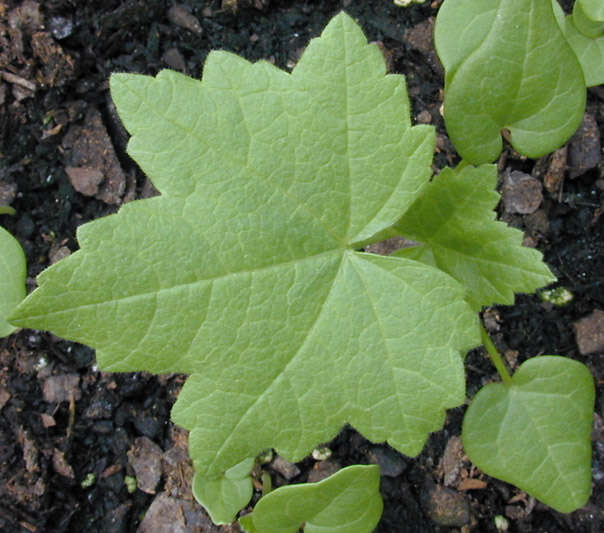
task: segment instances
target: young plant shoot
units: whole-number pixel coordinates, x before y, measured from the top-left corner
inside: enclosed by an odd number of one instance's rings
[[[9,318],[17,326],[43,329],[96,348],[98,365],[105,371],[181,372],[189,375],[171,414],[175,423],[189,430],[189,451],[195,467],[194,494],[218,522],[229,522],[250,499],[252,458],[270,447],[290,461],[298,461],[349,423],[373,442],[385,442],[411,457],[420,453],[429,434],[443,426],[446,409],[465,403],[464,356],[468,350],[490,340],[482,336],[478,312],[483,305],[513,304],[515,292],[531,292],[555,280],[538,251],[521,247],[522,233],[494,220],[496,170],[492,166],[448,168],[431,180],[435,132],[431,126],[412,126],[405,81],[402,75],[387,74],[383,56],[348,15],[339,13],[309,46],[290,74],[266,62],[251,63],[229,52],[210,52],[201,81],[165,69],[156,76],[113,74],[110,94],[131,137],[128,150],[162,195],[125,204],[117,213],[78,228],[79,250],[39,274],[37,288]],[[491,355],[504,383],[485,387],[473,402],[463,429],[468,452],[486,472],[512,482],[563,512],[583,505],[589,494],[589,423],[593,407],[593,382],[583,365],[556,356],[529,360],[511,377],[496,352]],[[343,470],[315,486],[291,486],[268,494],[242,522],[247,531],[296,531],[304,522],[308,531],[370,532],[381,514],[377,468],[359,466]],[[538,102],[517,113],[508,98],[498,103],[501,107],[485,114],[482,107],[464,118],[474,137],[462,135],[461,151],[473,162],[491,161],[500,149],[499,129],[509,127],[515,140],[532,153],[546,151],[572,133],[582,114],[586,94],[580,67],[562,36],[550,8],[543,12],[555,51],[546,78],[565,67],[565,94],[551,90],[553,118],[546,118]],[[498,1],[489,1],[469,18],[468,2],[457,2],[464,28],[473,28],[459,47],[442,38],[448,22],[440,22],[440,47],[448,72],[448,116],[458,111],[455,99],[473,99],[463,76],[482,76],[498,90],[497,80],[465,60],[479,49]],[[358,251],[393,234],[418,240],[421,245],[388,257]],[[518,37],[541,35],[544,31],[522,17]],[[522,76],[512,82],[529,100],[537,90]],[[365,515],[350,521],[359,501],[367,502]],[[498,120],[503,114],[516,117],[509,123]],[[530,65],[542,60],[536,50]],[[509,412],[524,414],[510,422]],[[531,147],[526,132],[538,139]],[[486,137],[486,146],[471,140]]]

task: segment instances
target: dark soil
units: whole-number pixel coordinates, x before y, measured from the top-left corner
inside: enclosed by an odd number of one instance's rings
[[[205,56],[212,49],[228,49],[250,60],[267,59],[289,70],[310,38],[317,35],[334,14],[344,8],[359,21],[369,39],[380,43],[392,71],[406,74],[415,120],[433,123],[440,134],[435,167],[458,162],[438,110],[442,102],[443,75],[430,44],[430,17],[435,16],[439,1],[401,10],[390,0],[359,1],[257,0],[183,0],[180,11],[169,12],[169,0],[7,0],[0,3],[0,203],[13,205],[18,215],[0,217],[0,224],[16,235],[27,253],[30,290],[36,275],[53,261],[76,249],[75,230],[82,223],[116,211],[121,203],[155,193],[125,152],[126,136],[109,101],[107,79],[113,71],[154,74],[167,65],[199,78]],[[169,422],[169,411],[183,382],[183,376],[156,377],[146,374],[104,374],[95,367],[93,350],[38,331],[21,331],[0,341],[0,531],[7,532],[239,531],[237,526],[213,528],[198,506],[179,508],[189,526],[180,530],[175,522],[139,527],[157,493],[173,496],[176,503],[189,499],[190,466],[183,462],[185,435]],[[590,366],[598,387],[596,413],[603,413],[604,351],[580,354],[573,323],[604,307],[604,165],[598,136],[604,133],[604,91],[599,88],[589,91],[588,110],[593,124],[566,149],[540,161],[527,160],[507,149],[500,161],[502,176],[509,170],[525,171],[546,185],[538,212],[524,215],[499,210],[502,217],[527,232],[527,244],[539,247],[563,286],[573,292],[574,300],[563,308],[542,302],[538,296],[518,296],[516,306],[487,310],[486,324],[512,367],[534,354],[564,354]],[[379,532],[497,531],[493,517],[503,515],[511,532],[596,532],[604,530],[604,443],[601,417],[595,415],[592,498],[586,507],[566,516],[555,512],[512,487],[478,472],[455,446],[465,408],[450,411],[445,428],[431,437],[421,456],[411,459],[369,442],[347,427],[329,446],[333,452],[327,469],[357,463],[378,462],[382,467],[382,493],[385,505]],[[133,455],[163,453],[161,480],[148,480],[147,490],[128,491],[125,480],[133,474]],[[479,349],[467,357],[469,398],[486,382],[496,379],[495,370]],[[290,482],[304,481],[323,467],[310,458],[297,465]],[[585,163],[579,154],[596,136],[595,162]],[[267,467],[276,486],[284,482],[284,472],[273,464]],[[448,514],[433,508],[448,502]],[[82,484],[93,473],[95,483]]]

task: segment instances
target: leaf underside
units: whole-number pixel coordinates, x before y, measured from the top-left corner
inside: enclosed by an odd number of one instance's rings
[[[0,226],[0,337],[6,337],[17,328],[7,322],[6,318],[25,297],[26,293],[25,281],[26,277],[26,262],[24,252],[17,240],[7,231]]]
[[[500,383],[487,385],[475,396],[464,418],[462,437],[465,449],[472,462],[487,474],[512,483],[560,512],[570,512],[584,505],[589,498],[591,487],[591,432],[595,393],[593,378],[586,366],[573,360],[557,356],[542,356],[529,359],[513,375],[511,387]]]
[[[472,164],[488,163],[497,158],[502,148],[501,129],[509,129],[511,145],[519,152],[533,158],[540,157],[556,149],[570,138],[581,122],[585,107],[586,91],[581,66],[558,26],[550,2],[538,0],[446,0],[439,11],[435,28],[435,45],[446,72],[444,109],[447,132],[460,155]]]
[[[16,324],[45,330],[96,347],[99,366],[106,370],[191,373],[172,411],[173,421],[190,430],[189,449],[198,475],[216,479],[241,461],[271,447],[290,460],[302,459],[316,444],[330,440],[345,423],[350,423],[372,441],[387,441],[409,456],[420,452],[429,433],[442,426],[445,410],[464,402],[464,372],[461,353],[480,343],[476,315],[464,301],[464,288],[452,278],[428,265],[402,258],[376,256],[354,251],[394,224],[419,196],[429,181],[435,133],[431,127],[411,127],[404,77],[387,74],[378,46],[369,45],[355,22],[342,12],[311,43],[291,75],[265,62],[253,64],[225,51],[209,53],[201,82],[166,70],[154,77],[120,74],[111,76],[111,92],[119,113],[131,135],[128,150],[161,193],[160,197],[128,203],[117,214],[83,225],[77,232],[81,249],[39,275],[39,286],[10,318]]]
[[[372,465],[368,466],[354,465],[341,470],[321,482],[284,486],[263,497],[255,507],[253,512],[241,518],[240,522],[246,533],[297,533],[303,524],[305,533],[318,533],[328,531],[332,533],[369,533],[373,531],[381,515],[383,504],[379,491],[380,475],[379,467]]]
[[[515,293],[531,293],[556,279],[542,259],[542,254],[537,250],[522,246],[523,232],[496,220],[494,210],[500,198],[495,189],[497,178],[496,165],[483,165],[478,168],[467,166],[453,170],[446,167],[425,189],[422,195],[405,214],[395,227],[399,233],[423,245],[400,249],[395,255],[421,261],[435,266],[455,278],[468,289],[468,302],[478,311],[481,307],[496,304],[513,305]]]

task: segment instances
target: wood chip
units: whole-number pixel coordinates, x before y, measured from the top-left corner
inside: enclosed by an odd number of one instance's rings
[[[59,474],[70,479],[74,479],[75,477],[73,469],[66,460],[64,452],[60,451],[56,447],[53,452],[53,457],[52,461],[54,470]]]
[[[101,476],[103,478],[107,478],[119,472],[122,468],[123,467],[119,464],[115,464],[106,468],[103,472]]]
[[[294,464],[287,461],[280,456],[276,456],[271,464],[271,468],[275,471],[282,475],[288,481],[299,475],[300,471],[298,467]]]
[[[46,413],[41,413],[40,416],[44,427],[47,428],[56,426],[56,422],[53,416]]]
[[[81,392],[79,388],[79,384],[80,378],[79,374],[63,374],[61,375],[51,376],[45,380],[42,386],[43,397],[46,402],[53,403],[58,403],[70,400],[70,397],[74,397],[78,401],[81,397]]]
[[[460,491],[477,490],[484,489],[487,487],[487,483],[483,480],[472,478],[467,478],[458,483],[457,489]]]
[[[36,89],[36,84],[26,79],[12,73],[5,71],[0,71],[2,78],[9,83],[18,85],[34,93]]]

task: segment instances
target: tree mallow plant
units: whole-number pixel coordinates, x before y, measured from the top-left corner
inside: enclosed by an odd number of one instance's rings
[[[38,287],[11,315],[11,324],[46,330],[96,348],[98,365],[106,371],[182,372],[189,375],[171,414],[175,423],[189,430],[189,451],[195,467],[194,493],[218,522],[229,522],[251,497],[250,472],[257,454],[272,447],[289,461],[298,461],[349,423],[373,441],[385,441],[406,455],[418,455],[430,433],[442,427],[446,409],[465,403],[464,354],[484,342],[503,381],[482,389],[471,403],[462,435],[469,455],[484,471],[514,483],[562,512],[584,505],[590,493],[590,428],[594,397],[594,383],[584,365],[556,356],[531,358],[511,377],[477,318],[482,305],[513,303],[515,292],[531,292],[555,280],[538,251],[521,247],[522,233],[494,220],[496,167],[462,165],[430,176],[435,134],[431,126],[412,126],[404,77],[387,73],[381,54],[349,16],[341,12],[309,46],[290,74],[266,62],[251,63],[228,52],[209,53],[201,82],[165,69],[155,77],[115,73],[111,78],[111,95],[131,138],[127,149],[162,195],[126,204],[115,214],[79,227],[80,250],[39,274]],[[316,486],[279,488],[240,521],[248,532],[295,531],[305,523],[308,531],[371,531],[380,515],[377,468],[356,466],[344,470]],[[499,128],[509,127],[520,148],[529,146],[531,152],[553,149],[575,127],[586,96],[580,66],[558,30],[552,44],[571,74],[564,96],[552,87],[550,112],[556,115],[564,105],[566,118],[548,118],[541,104],[528,103],[535,87],[519,78],[514,83],[531,113],[505,98],[484,132],[480,113],[465,118],[472,132],[490,139],[485,145],[461,134],[460,152],[475,162],[489,161],[500,148]],[[459,48],[444,37],[442,19],[437,42],[448,71],[448,113],[463,112],[452,94],[466,69],[481,77],[490,73],[465,61],[487,30],[472,30]],[[387,257],[362,252],[364,247],[394,234],[418,240],[419,245]],[[367,500],[367,514],[351,520],[351,503]],[[477,20],[492,25],[492,12],[480,7]],[[540,138],[534,151],[524,132],[530,130]],[[520,36],[532,32],[531,22],[522,18]],[[538,52],[530,56],[531,69],[542,59]],[[512,124],[497,118],[503,114],[515,115]],[[341,527],[324,520],[342,516]]]

